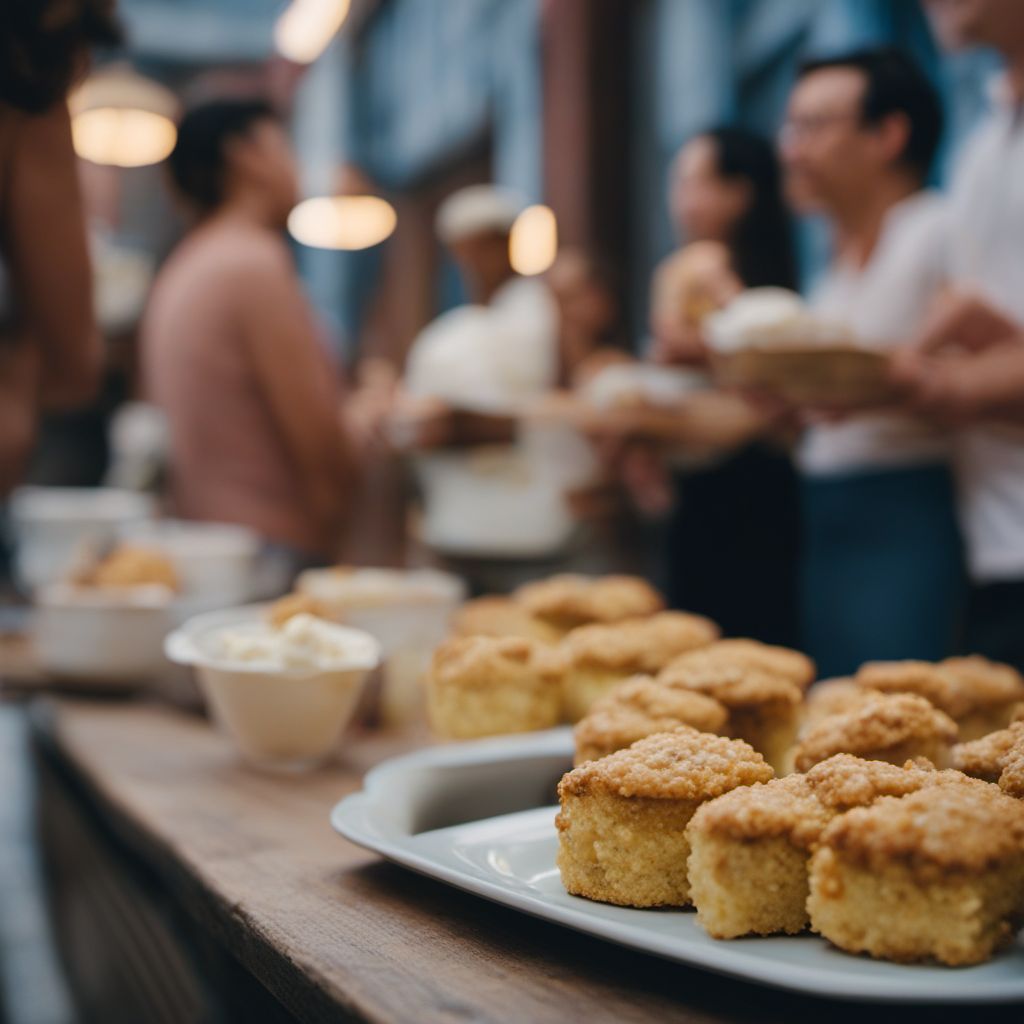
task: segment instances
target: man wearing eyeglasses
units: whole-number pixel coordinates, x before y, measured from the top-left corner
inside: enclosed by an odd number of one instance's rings
[[[802,479],[805,557],[801,575],[803,640],[824,675],[846,675],[866,659],[940,658],[948,654],[962,600],[962,557],[945,436],[931,424],[904,411],[868,411],[840,420],[814,420],[804,435],[797,456]],[[890,349],[916,332],[942,281],[943,211],[941,197],[924,187],[942,130],[939,96],[922,72],[903,53],[881,48],[813,62],[803,67],[791,96],[780,142],[789,199],[799,211],[824,215],[833,233],[833,259],[811,293],[811,303],[822,320],[843,324],[863,345]]]

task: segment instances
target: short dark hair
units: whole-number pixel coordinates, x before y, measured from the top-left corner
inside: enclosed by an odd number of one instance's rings
[[[923,180],[927,177],[941,139],[943,128],[943,111],[938,91],[916,62],[905,53],[895,48],[880,47],[859,50],[806,62],[799,68],[798,77],[802,78],[817,71],[834,68],[848,68],[861,72],[866,80],[862,111],[863,123],[872,125],[895,113],[903,113],[910,127],[907,142],[899,161]]]
[[[188,110],[179,123],[176,143],[168,159],[169,170],[174,184],[183,196],[204,212],[215,208],[224,200],[226,155],[226,146],[230,139],[247,135],[257,122],[278,117],[268,102],[260,99],[223,99],[204,103]]]
[[[0,101],[30,114],[41,113],[63,99],[79,74],[86,69],[88,52],[92,46],[116,46],[121,40],[120,28],[112,12],[113,0],[76,0],[54,25],[54,13],[58,0],[4,0],[3,14],[0,18]]]

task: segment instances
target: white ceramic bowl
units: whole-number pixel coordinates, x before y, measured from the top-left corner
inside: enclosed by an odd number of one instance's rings
[[[183,602],[194,604],[197,611],[238,605],[253,598],[254,578],[261,542],[255,532],[241,525],[162,519],[126,525],[119,532],[121,538],[162,552],[173,562],[180,578]]]
[[[332,754],[342,731],[352,717],[368,673],[379,664],[379,646],[366,632],[339,627],[352,636],[354,650],[352,657],[326,669],[272,669],[263,665],[227,660],[219,650],[218,639],[225,629],[262,620],[265,606],[256,605],[197,616],[166,637],[165,654],[173,662],[194,667],[201,690],[215,719],[233,741],[245,760],[257,767],[287,771],[311,768]]]
[[[17,489],[10,499],[10,514],[15,544],[15,570],[18,581],[28,592],[59,580],[73,561],[79,547],[85,543],[102,545],[114,539],[118,532],[128,524],[143,522],[154,514],[152,497],[134,492],[109,488],[64,488],[28,486]]]
[[[71,683],[88,683],[92,688],[115,689],[132,689],[156,679],[167,666],[163,653],[163,641],[172,623],[172,593],[160,587],[133,588],[131,592],[121,589],[90,589],[54,583],[37,591],[31,620],[35,655],[38,664],[47,674]]]

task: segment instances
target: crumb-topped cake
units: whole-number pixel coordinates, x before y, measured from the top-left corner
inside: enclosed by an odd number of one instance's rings
[[[696,809],[706,801],[736,788],[772,779],[772,768],[747,744],[682,726],[670,732],[655,734],[599,760],[586,762],[562,777],[558,790],[561,808],[556,820],[559,837],[558,865],[563,883],[569,893],[604,902],[637,907],[682,906],[691,902],[686,862],[690,851],[685,829]]]
[[[580,627],[570,632],[558,647],[557,655],[549,659],[549,670],[560,675],[563,692],[564,709],[569,721],[577,721],[589,711],[593,703],[617,684],[633,675],[656,672],[681,652],[698,648],[714,640],[718,635],[718,627],[706,618],[681,612],[663,612],[644,619],[632,619],[613,624],[594,624]]]
[[[827,823],[850,807],[869,805],[881,796],[906,794],[934,782],[941,773],[908,763],[905,768],[840,754],[818,765],[805,775],[793,775],[761,785],[734,790],[699,807],[687,831],[692,850],[688,866],[692,897],[701,923],[714,938],[726,939],[751,934],[797,933],[807,928],[808,860]]]
[[[884,797],[869,807],[854,809],[836,818],[822,833],[821,844],[811,859],[809,909],[812,928],[844,950],[902,962],[933,958],[953,966],[980,962],[1013,939],[1024,905],[1024,806],[990,786],[947,785],[927,788],[900,798]]]
[[[466,636],[477,635],[507,637],[523,637],[550,644],[558,641],[563,634],[554,627],[531,615],[522,605],[510,598],[499,596],[484,596],[464,602],[451,618],[451,631],[454,636]]]
[[[1007,725],[1017,704],[1024,699],[1024,681],[1013,667],[996,663],[979,656],[946,659],[938,663],[911,660],[867,663],[857,672],[856,679],[859,685],[882,693],[916,693],[957,721],[961,739],[971,739]]]
[[[710,670],[726,667],[754,670],[786,679],[805,689],[813,682],[816,671],[814,662],[803,653],[786,647],[766,644],[752,639],[738,638],[730,638],[717,641],[697,651],[682,655],[672,664],[700,670]]]
[[[805,732],[822,720],[835,714],[844,713],[855,709],[873,698],[877,692],[857,684],[851,676],[818,681],[807,691],[802,709],[801,732]]]
[[[714,698],[727,708],[729,716],[725,731],[730,736],[744,740],[760,752],[780,775],[789,769],[789,755],[796,733],[802,696],[802,688],[787,678],[735,665],[715,666],[694,665],[683,659],[677,659],[658,675],[658,681],[665,685],[696,691]]]
[[[1007,726],[1018,710],[1024,710],[1024,677],[1012,666],[992,661],[980,655],[946,658],[940,666],[958,681],[970,698],[970,708],[958,721],[961,739],[969,740]]]
[[[923,698],[914,694],[902,693],[892,695],[880,694],[853,710],[824,718],[806,732],[794,750],[794,761],[797,771],[804,771],[837,753],[850,753],[869,760],[879,760],[897,764],[922,756],[942,768],[949,763],[951,746],[957,736],[957,727],[954,721]]]
[[[617,685],[605,696],[596,702],[589,713],[575,727],[576,764],[600,758],[626,747],[651,734],[668,731],[680,725],[688,725],[701,731],[718,733],[724,726],[728,716],[725,708],[717,701],[701,693],[663,686],[648,676],[637,676]]]
[[[607,623],[651,615],[662,610],[664,606],[663,598],[645,581],[637,577],[617,575],[599,577],[571,574],[562,574],[521,586],[514,593],[513,598],[533,616],[537,617],[563,633],[589,623]]]
[[[542,671],[543,646],[529,639],[475,636],[451,639],[437,648],[427,677],[428,709],[432,727],[441,736],[462,739],[548,728],[560,721],[561,693]]]
[[[952,752],[952,759],[955,767],[967,774],[991,782],[998,782],[1009,758],[1017,753],[1024,754],[1024,721],[1015,721],[1006,728],[991,733],[978,739],[955,745]]]

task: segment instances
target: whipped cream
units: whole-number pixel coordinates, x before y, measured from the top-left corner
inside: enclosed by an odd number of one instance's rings
[[[228,661],[243,663],[260,668],[322,670],[341,668],[373,668],[379,660],[377,643],[368,634],[337,625],[309,614],[301,613],[290,618],[279,629],[265,623],[252,623],[224,629],[217,638],[219,655]]]

